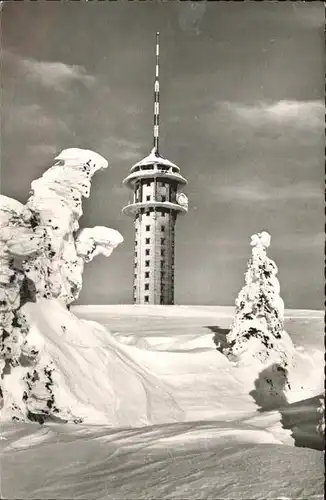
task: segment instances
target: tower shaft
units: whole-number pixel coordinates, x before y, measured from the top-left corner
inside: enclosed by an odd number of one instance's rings
[[[135,243],[134,266],[134,295],[133,299],[135,303],[164,304],[174,304],[174,250],[176,213],[172,210],[144,210],[135,218]]]

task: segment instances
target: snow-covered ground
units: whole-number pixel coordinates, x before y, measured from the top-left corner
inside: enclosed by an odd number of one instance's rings
[[[45,351],[56,367],[53,376],[57,402],[60,407],[69,407],[73,413],[84,419],[82,424],[62,424],[47,421],[44,425],[11,422],[4,419],[1,425],[1,498],[45,499],[49,498],[118,499],[235,499],[322,498],[324,475],[322,441],[315,431],[319,416],[316,410],[324,385],[323,313],[319,311],[285,311],[285,327],[296,347],[295,363],[291,376],[292,391],[285,397],[281,390],[273,394],[268,393],[264,382],[269,373],[256,373],[253,369],[237,367],[215,349],[214,336],[226,334],[234,316],[234,308],[223,307],[163,306],[80,306],[72,308],[77,318],[55,300],[25,304],[24,310],[32,319],[33,331],[43,335]],[[13,386],[21,376],[21,366],[6,377],[5,384]]]

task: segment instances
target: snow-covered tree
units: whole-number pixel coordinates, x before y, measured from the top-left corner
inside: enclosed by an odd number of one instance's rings
[[[41,337],[33,328],[33,320],[25,315],[24,310],[26,303],[47,300],[58,300],[68,306],[77,298],[81,289],[84,264],[99,254],[108,256],[124,239],[118,231],[100,226],[79,230],[79,220],[82,214],[82,199],[90,196],[91,180],[96,171],[106,168],[108,164],[104,158],[93,151],[72,148],[63,151],[56,157],[55,162],[40,178],[32,182],[30,196],[25,206],[13,199],[0,195],[0,407],[11,414],[13,419],[18,420],[30,419],[42,421],[50,415],[76,421],[76,417],[67,410],[57,409],[53,388],[53,377],[55,366],[50,359],[46,359],[46,354]],[[14,389],[7,380],[17,366],[19,382]]]
[[[294,349],[291,339],[284,330],[284,304],[280,294],[280,286],[277,277],[278,269],[274,261],[268,258],[266,250],[270,245],[271,237],[266,231],[251,236],[252,255],[248,263],[248,268],[245,274],[245,283],[236,300],[236,315],[227,338],[228,347],[223,351],[228,357],[246,362],[255,358],[264,364],[270,362],[277,363],[281,367],[286,368],[293,353]]]

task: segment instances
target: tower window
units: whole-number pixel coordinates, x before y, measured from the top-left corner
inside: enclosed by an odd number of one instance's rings
[[[148,255],[146,256],[150,255],[150,250],[148,249],[145,250],[145,255]]]
[[[136,247],[138,245],[138,241],[136,239],[135,244]]]
[[[148,261],[147,259],[145,262],[145,267],[149,267],[150,263],[149,259]]]
[[[150,238],[146,238],[145,241],[146,244],[150,244]]]
[[[145,302],[149,303],[147,302],[149,302],[149,297],[150,296],[146,295],[144,297]]]
[[[163,224],[161,227],[161,231],[164,232],[165,231],[165,227]]]
[[[162,202],[165,202],[166,200],[166,196],[162,196],[161,199]]]
[[[161,244],[164,245],[165,243],[165,238],[161,238]]]
[[[146,231],[150,231],[150,225],[146,225]]]
[[[165,252],[163,248],[161,251],[161,256],[164,257],[165,256]]]
[[[146,272],[145,273],[145,278],[149,278],[150,274],[148,271]]]
[[[146,197],[146,201],[150,201],[151,197],[152,196],[148,195]]]
[[[137,262],[135,262],[134,265],[135,268],[137,268]]]
[[[149,290],[149,285],[147,282],[145,285],[145,290]]]

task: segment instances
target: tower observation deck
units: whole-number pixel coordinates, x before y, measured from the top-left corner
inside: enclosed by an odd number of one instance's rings
[[[159,155],[159,33],[156,33],[156,66],[154,88],[154,121],[153,148],[150,154],[131,168],[130,173],[122,183],[132,191],[131,201],[123,208],[123,213],[133,218],[135,227],[134,258],[133,302],[137,304],[174,304],[175,241],[175,225],[178,214],[185,214],[188,210],[188,197],[181,191],[188,181],[180,174],[180,167]]]

